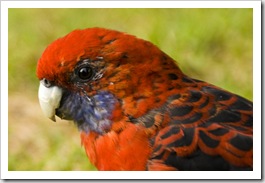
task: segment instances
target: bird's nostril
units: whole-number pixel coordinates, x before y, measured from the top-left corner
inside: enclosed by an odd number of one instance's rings
[[[49,88],[51,86],[51,82],[47,79],[46,78],[42,79],[42,82],[45,87]]]

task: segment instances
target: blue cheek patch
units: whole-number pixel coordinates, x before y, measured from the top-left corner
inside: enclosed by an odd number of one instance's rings
[[[117,101],[113,94],[105,91],[102,91],[91,97],[86,96],[79,93],[74,93],[66,92],[63,96],[61,101],[60,108],[56,110],[56,115],[64,119],[73,120],[77,125],[80,130],[87,132],[94,131],[101,134],[109,130],[112,123],[110,119],[112,112]]]

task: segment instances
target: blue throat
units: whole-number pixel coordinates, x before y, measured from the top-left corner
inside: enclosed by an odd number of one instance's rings
[[[87,133],[94,131],[98,133],[102,134],[110,129],[112,123],[110,119],[112,112],[117,101],[113,94],[105,91],[102,91],[91,97],[86,96],[79,93],[75,93],[65,92],[63,96],[61,101],[60,106],[56,111],[56,115],[64,119],[69,120],[73,120],[77,125],[79,129]]]

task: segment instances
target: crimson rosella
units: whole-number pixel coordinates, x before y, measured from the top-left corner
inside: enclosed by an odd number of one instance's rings
[[[56,40],[46,48],[38,62],[37,69],[37,76],[40,81],[39,94],[40,105],[45,115],[55,122],[55,115],[66,120],[73,120],[80,131],[82,144],[90,161],[99,170],[253,170],[253,105],[251,101],[206,82],[191,78],[183,73],[173,59],[149,42],[121,32],[100,28],[91,28],[82,30],[76,30],[63,37]]]

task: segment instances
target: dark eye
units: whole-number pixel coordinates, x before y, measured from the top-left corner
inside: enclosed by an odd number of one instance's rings
[[[91,67],[87,66],[79,68],[78,72],[77,73],[79,78],[83,80],[88,80],[92,78],[93,74],[93,69]]]

